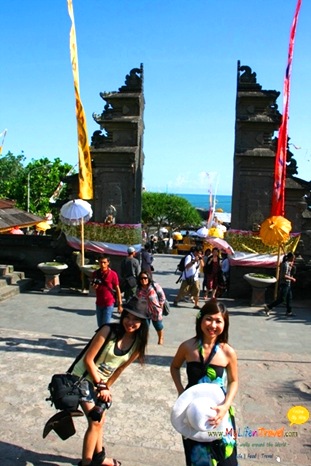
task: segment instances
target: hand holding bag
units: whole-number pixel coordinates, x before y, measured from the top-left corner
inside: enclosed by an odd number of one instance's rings
[[[69,373],[65,374],[57,374],[53,375],[50,383],[48,387],[50,393],[50,397],[45,400],[50,402],[54,404],[55,408],[64,411],[76,411],[78,407],[81,394],[78,385],[81,378]]]

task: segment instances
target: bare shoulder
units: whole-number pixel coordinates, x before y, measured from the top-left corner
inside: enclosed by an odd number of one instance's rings
[[[111,333],[111,329],[109,325],[104,325],[98,330],[95,336],[93,341],[99,341],[106,340],[110,334]]]
[[[196,346],[196,342],[195,337],[193,337],[183,342],[182,345],[184,345],[184,348],[188,350],[193,350]]]
[[[181,343],[178,349],[177,353],[181,354],[186,355],[191,351],[192,351],[195,346],[195,339],[194,337],[192,338],[187,340]]]
[[[220,346],[226,356],[227,357],[231,359],[231,358],[236,359],[236,353],[232,346],[231,346],[227,343],[222,343]]]

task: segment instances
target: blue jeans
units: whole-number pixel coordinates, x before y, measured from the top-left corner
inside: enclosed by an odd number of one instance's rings
[[[96,311],[97,323],[98,327],[102,326],[102,325],[110,323],[114,307],[114,305],[108,306],[100,306],[96,305]]]
[[[157,332],[158,331],[159,331],[164,329],[163,322],[163,320],[155,321],[152,320],[151,322],[152,322],[153,326]],[[147,320],[148,324],[149,326],[150,324],[150,319]]]
[[[291,313],[292,309],[291,305],[292,301],[292,293],[291,286],[288,284],[281,284],[279,288],[278,296],[276,300],[267,306],[270,310],[271,309],[283,303],[286,304],[287,314]]]

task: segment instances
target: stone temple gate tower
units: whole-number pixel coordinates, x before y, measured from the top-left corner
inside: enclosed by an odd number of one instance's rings
[[[263,90],[257,82],[255,73],[247,66],[241,66],[238,61],[236,111],[235,143],[232,204],[232,218],[231,225],[232,229],[250,230],[254,229],[256,224],[260,224],[269,216],[271,204],[274,168],[275,154],[274,132],[278,130],[281,120],[281,116],[277,109],[276,101],[280,92],[273,90]]]
[[[231,228],[250,231],[256,231],[264,220],[270,216],[274,175],[275,156],[277,148],[277,132],[281,122],[281,118],[276,101],[281,93],[275,90],[263,90],[261,85],[257,83],[256,75],[249,66],[241,66],[238,61],[235,136]],[[285,194],[285,217],[292,223],[292,232],[301,232],[301,240],[299,244],[299,252],[304,254],[307,259],[311,258],[311,182],[297,177],[298,167],[291,151],[287,147]]]
[[[102,223],[112,218],[115,223],[124,224],[137,224],[141,222],[141,208],[142,174],[144,160],[143,147],[143,137],[144,127],[143,118],[144,106],[143,83],[143,64],[138,68],[133,68],[126,77],[125,84],[116,92],[108,92],[100,93],[101,98],[106,102],[102,114],[93,114],[94,120],[100,125],[100,129],[94,132],[91,141],[91,151],[93,171],[94,198],[93,203],[93,221]]]

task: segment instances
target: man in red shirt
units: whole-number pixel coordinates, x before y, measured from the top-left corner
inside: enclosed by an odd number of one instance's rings
[[[115,304],[117,301],[118,308],[118,312],[121,313],[123,309],[122,306],[122,301],[119,283],[119,279],[117,274],[114,270],[110,269],[110,258],[102,254],[99,258],[100,269],[96,270],[93,274],[92,279],[92,285],[96,292],[96,309],[97,323],[99,327],[110,322]]]

